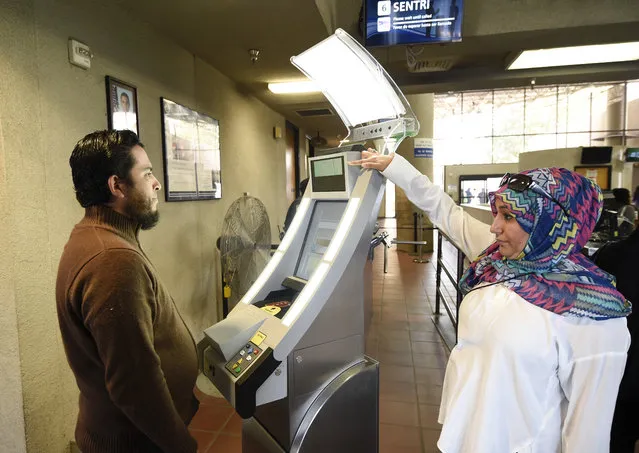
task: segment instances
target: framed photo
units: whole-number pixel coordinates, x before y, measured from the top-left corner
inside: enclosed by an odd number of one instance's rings
[[[590,179],[596,183],[603,191],[611,190],[611,173],[612,167],[609,165],[593,165],[587,166],[575,166],[574,171]]]
[[[166,201],[185,201],[192,200],[221,199],[222,193],[219,121],[206,115],[164,98],[161,99],[164,168],[165,172],[165,191]]]
[[[136,87],[106,75],[107,110],[108,124],[108,130],[130,130],[139,135],[138,104]]]

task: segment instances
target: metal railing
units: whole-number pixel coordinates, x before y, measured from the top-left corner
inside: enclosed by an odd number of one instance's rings
[[[450,350],[457,343],[458,325],[458,316],[460,304],[463,297],[462,292],[459,286],[459,282],[463,273],[464,255],[458,246],[447,236],[438,229],[437,248],[436,287],[435,309],[433,320],[435,326],[446,345]],[[457,252],[456,263],[456,272],[451,271],[444,262],[443,257],[443,250],[444,240],[451,244]],[[442,290],[442,271],[455,288],[455,299],[454,304],[447,299],[447,295]],[[441,319],[442,313],[441,308],[442,304],[454,329],[454,339],[450,338],[450,333],[446,328],[446,323]]]

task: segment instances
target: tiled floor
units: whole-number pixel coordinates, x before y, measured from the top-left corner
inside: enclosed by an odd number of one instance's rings
[[[435,267],[433,262],[422,264],[413,263],[413,257],[394,248],[388,249],[388,273],[383,273],[383,252],[381,246],[376,250],[374,263],[373,322],[366,343],[367,354],[380,361],[380,453],[437,453],[436,443],[440,430],[437,418],[444,374],[448,353],[435,329],[430,317],[432,313],[435,295]],[[202,406],[189,427],[198,442],[200,453],[241,453],[241,420],[226,401],[199,393]],[[397,236],[388,228],[391,237]]]

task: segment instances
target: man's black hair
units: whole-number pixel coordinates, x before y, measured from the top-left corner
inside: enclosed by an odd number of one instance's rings
[[[616,201],[626,204],[630,204],[630,192],[628,189],[624,188],[616,188],[612,190],[613,194],[614,197]]]
[[[128,130],[120,131],[111,131],[103,130],[88,134],[76,144],[69,160],[72,172],[73,182],[77,200],[84,207],[105,204],[111,200],[111,194],[108,184],[109,177],[113,175],[128,181],[130,172],[136,161],[130,150],[135,146],[144,146],[134,132]]]

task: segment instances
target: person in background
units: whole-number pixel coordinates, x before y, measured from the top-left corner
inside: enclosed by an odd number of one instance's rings
[[[623,372],[630,340],[625,320],[632,307],[616,289],[611,276],[597,267],[580,252],[590,236],[601,211],[603,197],[599,187],[588,179],[572,171],[558,168],[543,168],[505,175],[496,191],[488,194],[494,220],[490,226],[475,219],[398,154],[381,155],[371,150],[351,164],[378,170],[403,190],[415,205],[426,212],[432,222],[455,242],[472,262],[460,281],[460,286],[465,293],[458,315],[458,342],[451,353],[446,370],[438,422],[443,424],[438,446],[443,453],[603,453],[608,452],[614,405]]]
[[[639,332],[635,313],[628,315],[628,325],[631,341],[628,357],[616,404],[612,425],[610,449],[610,453],[633,453],[639,437]],[[593,261],[601,268],[616,277],[618,290],[629,300],[634,304],[639,303],[639,268],[637,264],[639,257],[639,230],[635,230],[630,236],[619,241],[607,243],[594,254]]]
[[[282,238],[288,229],[296,213],[298,207],[301,201],[309,181],[307,178],[299,182],[299,192],[297,198],[292,202],[287,211],[283,228],[280,240]]]
[[[196,346],[172,299],[139,242],[139,231],[154,228],[159,219],[158,192],[161,187],[152,170],[152,165],[136,133],[126,131],[98,131],[87,135],[76,144],[69,161],[77,200],[85,210],[85,215],[73,229],[60,259],[56,285],[57,313],[65,352],[80,391],[78,416],[75,433],[76,442],[82,453],[196,453],[197,442],[189,433],[187,426],[199,407],[193,392],[198,372]]]
[[[635,222],[637,218],[637,212],[635,208],[631,203],[630,194],[629,190],[624,188],[616,188],[612,190],[616,205],[617,215],[617,220],[619,236],[623,238],[629,236],[635,228]]]
[[[632,203],[638,211],[639,209],[639,186],[637,186],[633,194]]]
[[[488,194],[485,188],[482,188],[478,195],[479,202],[482,204],[487,204],[488,202]]]
[[[473,196],[472,192],[470,188],[467,188],[465,192],[465,198],[463,202],[463,203],[470,204],[473,198]]]

